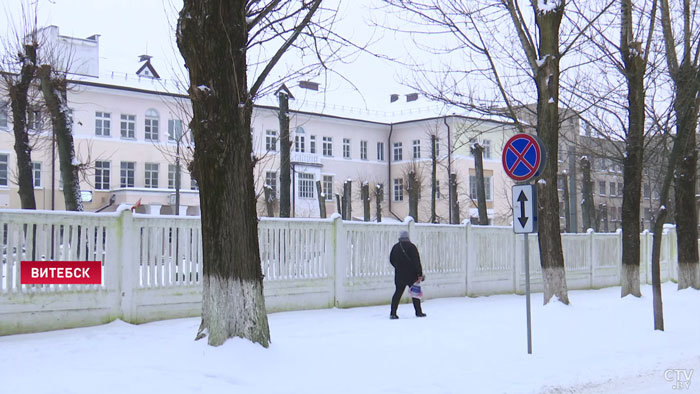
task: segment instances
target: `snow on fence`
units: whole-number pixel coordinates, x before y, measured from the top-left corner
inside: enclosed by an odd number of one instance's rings
[[[102,214],[36,211],[2,210],[0,214],[2,261],[2,277],[0,281],[0,335],[102,324],[118,318],[133,323],[200,315],[201,307],[202,259],[200,219],[196,217],[134,215],[129,211]],[[401,230],[407,230],[420,251],[425,275],[424,291],[427,298],[488,295],[502,293],[524,293],[523,235],[515,235],[510,227],[418,224],[409,219],[403,223],[381,224],[343,221],[339,219],[284,219],[262,218],[259,223],[259,239],[266,305],[269,312],[320,308],[388,304],[393,290],[393,269],[387,260]],[[599,234],[589,232],[585,234],[562,234],[568,289],[598,288],[620,284],[621,233]],[[22,285],[20,275],[21,260],[97,260],[102,262],[102,285]],[[665,229],[661,257],[662,280],[677,279],[676,228],[670,226]],[[536,236],[530,236],[531,281],[534,291],[541,291],[542,281]],[[652,234],[641,233],[642,260],[640,276],[642,282],[651,283],[650,264]]]

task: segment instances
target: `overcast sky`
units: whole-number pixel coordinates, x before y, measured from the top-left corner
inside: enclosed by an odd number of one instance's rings
[[[32,4],[37,3],[38,26],[55,25],[59,27],[59,34],[83,38],[96,34],[100,34],[100,72],[115,71],[133,73],[139,66],[138,55],[147,54],[153,56],[152,62],[161,76],[173,77],[172,68],[183,64],[175,43],[174,29],[178,12],[182,6],[181,0],[33,0]],[[328,84],[333,86],[337,94],[325,98],[335,104],[374,108],[387,102],[391,93],[405,94],[410,93],[397,82],[404,71],[366,55],[353,57],[350,64],[334,66],[344,77],[351,80],[361,93],[352,92],[347,83],[337,76],[332,76]],[[369,21],[377,15],[371,7],[372,0],[342,2],[338,27],[351,37],[359,42],[370,36],[381,37],[372,49],[379,51],[400,53],[402,44],[387,33],[374,33]],[[0,0],[7,23],[0,30],[1,34],[7,35],[10,27],[17,26],[21,12],[21,0]],[[284,57],[282,62],[294,62],[293,56]],[[274,70],[278,73],[284,72],[282,66]],[[319,77],[320,82],[327,81]]]

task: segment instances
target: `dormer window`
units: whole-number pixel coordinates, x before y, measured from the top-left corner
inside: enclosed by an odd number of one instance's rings
[[[150,61],[153,56],[145,55],[140,55],[139,58],[143,63],[140,68],[135,72],[139,77],[143,77],[159,79],[160,77],[156,70],[154,68]]]

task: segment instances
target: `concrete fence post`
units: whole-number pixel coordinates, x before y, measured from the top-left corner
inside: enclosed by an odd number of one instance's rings
[[[140,262],[138,258],[138,253],[139,247],[138,243],[139,231],[135,226],[133,220],[133,213],[129,210],[125,210],[120,213],[117,222],[116,235],[115,239],[116,245],[116,263],[120,267],[119,284],[118,289],[121,300],[120,305],[122,319],[127,322],[135,322],[134,290],[138,287],[138,275]]]
[[[593,230],[589,228],[587,231],[588,240],[589,244],[588,251],[586,258],[587,262],[585,263],[589,264],[589,288],[593,288],[595,281],[595,270],[594,257],[596,254],[596,243],[594,238],[595,234]]]
[[[334,257],[333,261],[334,265],[333,274],[335,282],[335,298],[334,303],[336,307],[343,307],[346,301],[345,279],[347,266],[346,240],[347,236],[346,231],[344,227],[342,217],[336,213],[331,216],[333,223],[333,228],[332,245]]]

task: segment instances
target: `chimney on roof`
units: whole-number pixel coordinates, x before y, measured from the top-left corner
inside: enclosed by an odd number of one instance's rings
[[[406,96],[406,101],[409,102],[416,101],[418,98],[418,93],[412,93],[407,95]]]
[[[390,97],[390,103],[392,103],[398,101],[399,97],[399,95],[397,94],[391,94]]]
[[[300,81],[299,83],[299,87],[305,89],[316,91],[320,90],[319,89],[319,83],[315,82],[307,81]]]

